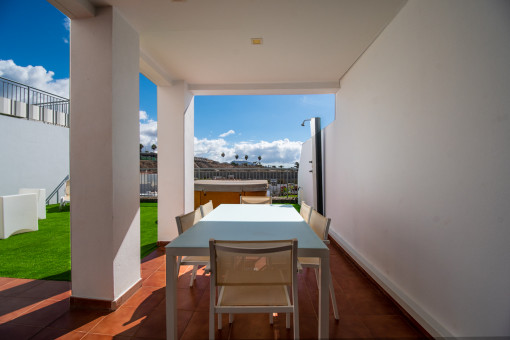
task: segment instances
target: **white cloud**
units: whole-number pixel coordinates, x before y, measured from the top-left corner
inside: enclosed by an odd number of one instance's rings
[[[293,166],[296,161],[299,161],[302,142],[298,141],[291,141],[287,138],[282,140],[277,140],[270,142],[265,141],[253,142],[245,142],[237,143],[233,146],[238,152],[240,158],[244,158],[244,154],[249,156],[249,161],[257,161],[259,154],[262,158],[262,163],[268,165],[276,165]]]
[[[13,60],[0,60],[0,76],[25,84],[69,99],[69,78],[57,79],[53,79],[54,72],[48,71],[42,66],[34,66],[30,65],[26,66],[19,66],[14,63]]]
[[[149,120],[145,119],[145,122],[140,122],[140,144],[144,145],[144,150],[147,151],[151,150],[151,146],[154,144],[158,145],[157,142],[157,121],[150,119]],[[143,114],[141,113],[146,111],[140,111],[140,116]]]
[[[146,111],[140,110],[139,113],[139,120],[146,120],[148,119],[148,115]]]
[[[69,42],[69,33],[70,31],[71,21],[70,19],[66,17],[63,22],[63,26],[64,26],[67,32],[67,36],[63,38],[64,43],[68,44]]]
[[[70,31],[71,21],[67,16],[63,21],[63,24],[66,30],[69,31]]]
[[[223,138],[230,135],[235,134],[235,131],[233,130],[229,130],[229,131],[219,135],[219,137]]]
[[[194,141],[194,153],[196,157],[203,157],[217,161],[222,162],[227,162],[232,160],[235,153],[232,148],[229,147],[227,142],[223,139],[206,139],[208,138],[198,139],[195,136]],[[221,153],[225,153],[225,158],[221,157]]]
[[[139,111],[140,129],[140,143],[144,146],[143,151],[152,151],[151,146],[156,143],[157,146],[157,121],[151,120],[153,119],[148,119],[148,115],[146,111],[141,110]]]
[[[296,141],[291,141],[287,139],[268,142],[264,141],[254,142],[243,142],[232,144],[227,143],[224,139],[220,138],[216,139],[206,139],[208,138],[198,139],[195,136],[195,156],[208,158],[220,162],[229,162],[235,159],[235,154],[239,154],[239,160],[244,160],[244,156],[248,155],[248,160],[253,162],[258,161],[258,156],[262,156],[262,163],[265,165],[276,165],[293,166],[296,161],[299,161],[302,142]],[[221,152],[225,153],[225,158],[221,157]]]

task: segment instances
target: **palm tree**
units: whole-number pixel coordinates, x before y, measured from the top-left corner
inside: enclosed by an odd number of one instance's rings
[[[151,147],[153,151],[154,152],[157,148],[158,147],[154,144],[153,143]]]
[[[295,168],[298,169],[299,169],[299,162],[296,161],[294,164],[295,164]]]
[[[144,145],[140,143],[140,152],[141,152],[144,146],[142,146]]]
[[[224,159],[225,156],[225,153],[223,152],[222,151],[221,155]]]
[[[259,162],[259,166],[261,164],[261,160],[262,158],[259,154],[258,158]]]
[[[235,158],[236,160],[240,157],[239,156],[238,154],[235,154]]]
[[[249,155],[245,155],[244,157],[246,161],[247,161],[249,157],[247,156]]]

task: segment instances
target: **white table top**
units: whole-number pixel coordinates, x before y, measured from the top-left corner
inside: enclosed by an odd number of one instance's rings
[[[208,255],[209,239],[228,240],[280,240],[298,238],[298,256],[327,256],[329,250],[325,244],[320,240],[308,225],[291,205],[233,204],[222,204],[215,209],[194,226],[172,241],[167,247],[167,252],[176,255]]]
[[[299,222],[304,221],[300,214],[295,209],[292,205],[279,205],[257,204],[222,204],[208,214],[200,221],[221,221],[244,222]]]

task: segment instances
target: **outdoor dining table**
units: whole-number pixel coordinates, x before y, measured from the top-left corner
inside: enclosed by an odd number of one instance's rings
[[[177,256],[209,256],[209,239],[242,241],[247,240],[284,240],[296,238],[298,242],[298,257],[320,257],[319,282],[319,296],[318,339],[329,339],[329,289],[328,284],[329,250],[323,242],[312,230],[292,205],[240,204],[222,204],[207,215],[191,228],[179,236],[166,246],[166,319],[167,339],[178,340],[177,325],[177,288],[178,270],[176,260]]]

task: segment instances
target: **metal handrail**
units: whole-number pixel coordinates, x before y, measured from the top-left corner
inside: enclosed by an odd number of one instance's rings
[[[12,83],[21,87],[30,88],[42,93],[55,97],[62,99],[67,102],[69,101],[69,99],[49,92],[32,87],[9,79],[8,78],[0,77],[0,80],[5,81],[9,83]]]
[[[0,77],[0,97],[2,97],[14,101],[10,104],[12,105],[16,102],[26,104],[26,108],[25,113],[21,116],[27,119],[31,119],[30,114],[31,110],[30,105],[36,106],[53,111],[52,118],[44,117],[47,113],[46,111],[41,112],[42,116],[34,119],[57,124],[57,116],[59,112],[64,114],[64,122],[60,123],[65,126],[69,126],[70,101],[67,98],[17,82],[6,78]],[[10,110],[9,114],[21,117],[18,113],[15,114],[14,106],[11,106]]]
[[[58,202],[58,193],[61,187],[65,184],[68,179],[69,181],[70,176],[68,175],[67,175],[48,196],[46,199],[46,205],[48,205],[50,200],[51,200],[56,193],[57,195],[57,204]]]

